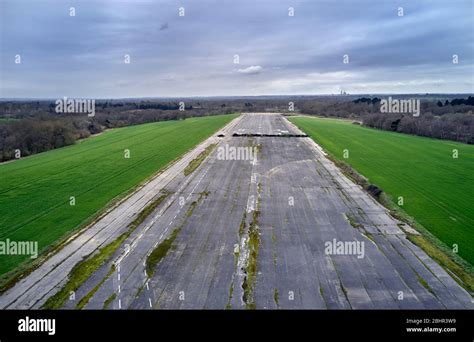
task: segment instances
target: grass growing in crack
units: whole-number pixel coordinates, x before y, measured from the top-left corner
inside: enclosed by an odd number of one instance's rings
[[[347,302],[349,305],[350,306],[351,306],[350,301],[348,297],[348,293],[341,280],[339,280],[340,286],[341,289]]]
[[[355,219],[352,215],[348,214],[346,214],[346,217],[351,226],[355,228],[363,228],[363,225],[359,223],[357,223]]]
[[[243,236],[245,229],[246,225],[245,220],[246,222],[246,212],[244,212],[243,217],[241,223],[239,227],[239,237],[241,238]]]
[[[233,294],[234,287],[234,283],[232,282],[230,286],[229,291],[228,303],[226,305],[226,310],[230,310],[232,308],[231,306],[231,302]]]
[[[279,307],[279,292],[277,288],[275,288],[274,291],[274,300],[277,307]]]
[[[116,293],[114,293],[104,301],[103,309],[108,309],[109,305],[115,300],[117,296]]]
[[[72,268],[67,282],[62,289],[48,299],[44,304],[42,308],[47,309],[57,309],[61,308],[69,297],[70,291],[75,291],[96,271],[113,255],[118,248],[130,235],[146,218],[169,194],[166,190],[161,190],[166,192],[143,209],[134,221],[129,224],[128,230],[113,241],[100,249],[95,253],[81,261]],[[78,304],[78,308],[84,307],[103,282],[109,277],[113,269],[111,269],[105,278],[101,280],[98,287],[93,289],[93,293],[88,293]]]
[[[247,309],[255,309],[256,306],[253,295],[257,273],[257,262],[259,250],[260,240],[258,225],[258,218],[260,214],[260,210],[255,210],[253,213],[252,221],[249,227],[249,237],[248,242],[249,254],[246,271],[246,276],[242,285],[244,291],[243,298],[246,305]]]
[[[319,283],[319,290],[321,298],[325,299],[324,298],[324,290],[320,282]]]
[[[260,236],[258,224],[258,219],[260,215],[260,205],[259,196],[262,190],[261,183],[257,183],[257,203],[256,209],[252,213],[252,220],[249,226],[248,233],[248,247],[249,253],[245,272],[247,272],[242,284],[243,294],[243,300],[247,309],[255,309],[256,305],[254,297],[254,290],[257,273],[257,264],[260,242]]]
[[[186,218],[189,218],[192,214],[194,210],[197,205],[204,197],[209,197],[207,196],[211,193],[208,191],[204,191],[200,193],[198,199],[194,201],[191,203],[189,208],[186,213]]]
[[[432,289],[428,284],[425,279],[420,276],[417,272],[415,272],[417,277],[418,282],[430,292],[433,296],[437,297],[435,293]]]
[[[174,247],[173,244],[177,236],[186,222],[187,218],[191,216],[194,210],[197,205],[203,198],[208,196],[210,192],[208,191],[204,191],[199,194],[198,200],[192,202],[190,206],[185,215],[186,219],[178,228],[175,228],[168,238],[162,241],[150,254],[147,258],[146,263],[146,272],[148,277],[152,277],[159,262],[167,255],[168,251]]]
[[[133,230],[141,224],[163,201],[170,193],[167,189],[161,189],[162,195],[155,200],[144,208],[134,220],[129,225],[129,229]]]
[[[254,148],[255,151],[257,155],[261,153],[262,151],[262,143],[256,143],[256,142],[252,140],[254,139],[249,139],[249,143],[250,147]]]
[[[277,240],[276,233],[275,235],[274,227],[272,227],[272,243],[273,243],[275,244]]]
[[[187,176],[196,170],[199,166],[209,154],[210,154],[217,144],[212,144],[208,146],[207,146],[203,152],[202,152],[194,159],[188,164],[184,170],[184,175]]]
[[[363,234],[364,236],[368,238],[368,239],[374,243],[375,243],[375,240],[373,234],[366,232],[367,233]]]
[[[96,270],[106,262],[123,242],[128,237],[129,233],[128,232],[123,234],[118,238],[101,249],[90,257],[85,259],[74,266],[69,275],[69,279],[62,289],[48,299],[41,308],[45,309],[57,309],[61,308],[69,297],[71,291],[76,291],[82,283],[86,281]]]
[[[109,271],[106,276],[102,279],[101,280],[89,293],[80,300],[76,306],[77,309],[82,309],[89,301],[102,285],[110,276],[115,270],[115,265],[112,265]]]
[[[148,257],[146,261],[146,272],[148,277],[152,277],[154,273],[156,267],[159,262],[166,256],[168,252],[171,248],[177,236],[181,229],[182,228],[176,228],[167,239],[163,240],[151,253]]]
[[[276,247],[277,239],[275,231],[275,229],[272,225],[271,229],[272,228],[271,236],[272,242],[272,250],[273,262],[274,266],[277,266],[277,256]]]

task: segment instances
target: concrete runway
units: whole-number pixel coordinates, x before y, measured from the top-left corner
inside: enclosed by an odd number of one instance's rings
[[[260,309],[444,309],[473,309],[472,297],[420,249],[407,240],[397,221],[367,193],[344,176],[310,138],[293,136],[303,134],[280,114],[245,114],[223,129],[224,137],[213,137],[152,181],[153,186],[145,186],[115,209],[64,248],[70,253],[51,257],[60,265],[52,270],[42,266],[0,298],[0,306],[4,308],[37,308],[64,283],[68,272],[80,256],[116,238],[143,207],[165,189],[172,193],[133,233],[111,259],[79,288],[74,299],[67,302],[64,308],[74,308],[78,301],[93,289],[97,288],[85,308],[100,309],[110,300],[109,309],[242,309],[253,307]],[[180,229],[172,247],[157,266],[151,279],[145,273],[145,262],[149,253],[176,229]],[[192,174],[184,176],[182,170],[200,152],[212,143],[218,144],[214,150]],[[243,152],[256,151],[257,158],[248,158]],[[232,133],[258,135],[258,137],[232,136]],[[328,246],[344,246],[329,254]],[[356,244],[360,249],[349,249]]]

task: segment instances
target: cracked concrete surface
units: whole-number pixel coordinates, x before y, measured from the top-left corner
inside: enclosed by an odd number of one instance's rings
[[[140,210],[165,188],[172,193],[133,233],[115,255],[78,289],[75,300],[66,303],[64,308],[74,308],[78,301],[103,279],[115,260],[117,268],[103,283],[87,304],[85,309],[101,309],[109,297],[116,295],[109,309],[143,308],[206,309],[245,309],[242,285],[248,260],[245,254],[247,231],[240,231],[244,213],[247,221],[244,229],[248,229],[255,206],[249,205],[258,196],[259,213],[258,220],[259,242],[252,299],[257,309],[443,309],[474,309],[471,296],[419,248],[411,243],[388,212],[359,186],[350,181],[325,155],[321,148],[309,138],[301,136],[277,136],[279,132],[298,135],[303,134],[280,114],[244,114],[227,126],[224,137],[213,137],[139,190],[89,229],[72,241],[59,253],[1,297],[0,304],[2,308],[37,308],[64,283],[71,268],[80,258],[117,237]],[[151,279],[145,273],[146,256],[177,227],[181,228],[172,247],[157,266]],[[236,147],[260,145],[257,161],[217,159],[217,148],[225,144]],[[335,240],[364,242],[364,258],[352,254],[330,255],[325,253],[325,243]],[[191,175],[184,177],[182,169],[210,143],[218,143],[217,147]],[[125,245],[133,246],[128,253],[117,262],[117,257],[124,251]],[[199,202],[193,204],[203,192],[208,192]],[[235,132],[250,136],[231,136]]]

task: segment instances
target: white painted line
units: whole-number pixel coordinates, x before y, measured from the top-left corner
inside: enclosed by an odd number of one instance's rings
[[[149,303],[150,309],[152,306],[151,297],[150,299],[149,297]]]
[[[118,273],[118,281],[120,281],[121,275],[120,277],[120,273]]]
[[[119,309],[121,309],[121,301],[119,298],[118,303]]]
[[[118,286],[118,293],[122,292],[121,291],[121,288],[119,284]]]
[[[149,290],[149,285],[147,280],[146,285],[147,290]]]
[[[128,250],[120,256],[116,263],[118,264],[137,246],[138,240],[142,238],[145,233],[155,224],[157,219],[163,217],[163,213],[169,208],[175,200],[179,194],[181,194],[183,189],[191,184],[191,179],[182,183],[179,188],[166,203],[161,209],[154,217],[148,225],[144,228],[139,236],[133,242]],[[192,196],[196,189],[200,184],[210,170],[212,165],[207,167],[202,175],[187,198],[187,201]],[[178,210],[175,215],[173,219],[165,229],[160,236],[159,241],[154,244],[155,248],[162,239],[169,229],[170,226],[174,223],[173,220],[175,220],[177,216],[180,212],[182,208],[178,208]],[[145,277],[148,278],[145,268],[144,273]],[[144,267],[146,267],[146,259],[143,262]],[[118,274],[118,278],[120,282],[120,274]],[[117,270],[120,272],[120,269]]]

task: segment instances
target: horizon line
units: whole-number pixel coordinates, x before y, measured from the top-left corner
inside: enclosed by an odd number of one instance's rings
[[[269,97],[329,97],[345,97],[369,95],[373,96],[382,95],[386,96],[391,95],[397,96],[416,95],[426,96],[429,95],[474,95],[474,92],[455,92],[419,93],[392,93],[388,92],[386,93],[358,93],[340,94],[336,93],[304,94],[280,94],[244,95],[198,95],[176,96],[154,96],[132,97],[70,97],[66,96],[56,97],[0,97],[0,101],[50,101],[65,98],[78,99],[76,98],[98,100],[133,100],[156,99],[202,99],[219,98],[223,99],[228,98],[246,98]]]

